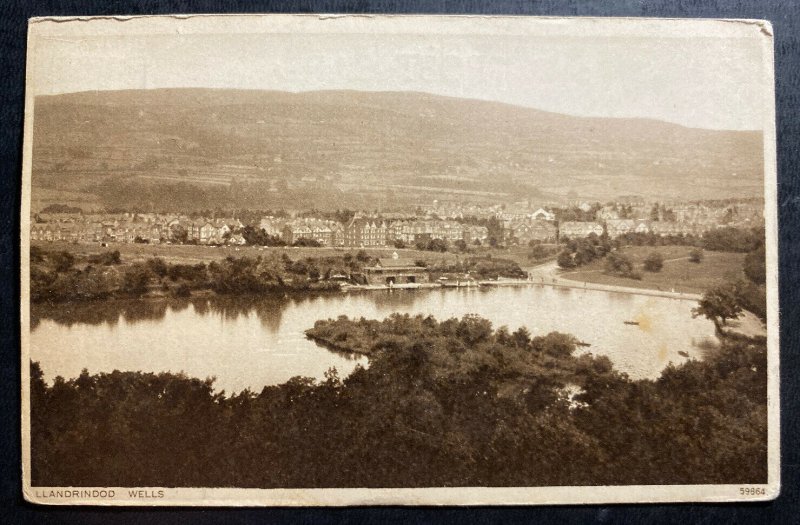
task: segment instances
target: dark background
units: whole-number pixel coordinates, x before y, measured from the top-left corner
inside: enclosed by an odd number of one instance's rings
[[[436,523],[528,523],[537,521],[623,523],[656,522],[711,523],[798,523],[798,498],[798,414],[799,382],[795,376],[798,366],[800,303],[793,294],[798,284],[800,219],[800,88],[800,0],[531,0],[475,1],[461,0],[351,1],[297,0],[293,1],[155,0],[0,0],[0,225],[0,248],[2,327],[0,331],[0,431],[3,435],[0,450],[2,523],[34,522],[51,523],[105,523],[113,520],[128,523],[265,523],[293,521],[308,523],[395,522]],[[220,12],[241,13],[266,13],[270,12],[508,14],[516,15],[747,18],[770,20],[774,26],[778,154],[778,195],[780,259],[781,359],[781,495],[775,502],[732,505],[631,505],[564,507],[414,508],[385,507],[340,509],[102,509],[86,507],[45,508],[24,503],[21,495],[19,313],[19,226],[26,36],[26,20],[32,16],[64,15],[128,15]]]

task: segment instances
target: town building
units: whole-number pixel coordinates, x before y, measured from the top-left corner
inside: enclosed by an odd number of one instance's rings
[[[334,246],[334,231],[328,222],[316,219],[297,219],[287,223],[283,228],[281,232],[281,238],[287,244],[291,245],[302,239],[306,239],[315,241],[323,246]]]
[[[387,234],[388,230],[387,225],[383,220],[377,219],[358,217],[353,217],[349,223],[344,227],[344,241],[343,246],[352,247],[384,247],[387,243]]]
[[[363,270],[368,285],[383,285],[390,286],[398,284],[404,284],[423,283],[428,281],[428,274],[426,268],[416,265],[411,259],[400,258],[396,252],[389,258],[381,258],[372,266],[364,267]]]
[[[488,228],[484,226],[463,224],[465,225],[462,225],[463,239],[467,244],[474,244],[477,242],[483,244],[488,238]]]
[[[613,219],[606,221],[606,230],[609,238],[615,238],[619,236],[634,232],[637,225],[635,220],[631,219]]]
[[[583,238],[587,237],[593,233],[599,236],[603,234],[604,231],[603,226],[596,222],[572,221],[567,221],[559,224],[559,238]]]
[[[550,242],[555,241],[558,233],[556,226],[552,222],[541,220],[516,223],[511,225],[512,236],[516,239],[518,244],[523,245],[528,245],[531,241],[544,242]]]
[[[546,221],[553,221],[556,219],[555,214],[542,208],[540,208],[530,214],[530,218],[534,220],[541,221],[541,220]]]

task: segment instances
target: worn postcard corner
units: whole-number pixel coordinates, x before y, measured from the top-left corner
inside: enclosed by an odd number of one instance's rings
[[[498,505],[764,501],[780,493],[777,201],[772,25],[767,21],[433,16],[265,15],[32,18],[29,27],[21,232],[22,482],[25,501],[46,505],[329,506],[360,505]]]

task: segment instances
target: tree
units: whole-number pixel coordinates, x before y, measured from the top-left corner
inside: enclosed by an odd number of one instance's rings
[[[650,220],[655,222],[659,221],[660,217],[660,209],[658,204],[654,204],[651,210],[650,215]]]
[[[445,239],[436,238],[432,239],[428,242],[427,249],[431,251],[446,252],[448,248],[448,243]]]
[[[145,292],[152,274],[146,264],[139,263],[135,263],[126,270],[123,280],[123,292],[130,293],[136,295],[140,295]]]
[[[700,300],[697,307],[692,310],[693,317],[697,317],[702,315],[713,322],[717,331],[721,331],[727,320],[737,318],[742,311],[735,289],[729,285],[723,285],[711,289],[706,292]]]
[[[766,254],[764,244],[755,250],[747,254],[744,260],[743,267],[744,272],[748,279],[754,283],[761,285],[766,283]]]
[[[702,260],[704,255],[702,249],[696,248],[692,250],[691,250],[689,254],[689,261],[693,263],[700,263]]]
[[[644,261],[644,270],[651,272],[659,272],[663,267],[664,261],[663,257],[660,252],[654,251],[649,254]]]
[[[177,244],[183,244],[187,242],[188,238],[188,233],[185,227],[179,224],[175,224],[170,229],[170,241]]]
[[[641,279],[641,277],[634,269],[633,263],[630,258],[616,251],[608,254],[606,258],[605,271],[607,274],[616,275],[623,277],[635,279]]]
[[[576,267],[572,254],[569,250],[563,250],[558,254],[557,262],[558,266],[564,269],[568,269]]]
[[[315,239],[307,238],[300,238],[292,243],[292,246],[299,247],[320,247],[323,245]]]
[[[163,259],[158,257],[150,258],[146,263],[151,272],[160,278],[166,277],[168,270],[168,266]]]

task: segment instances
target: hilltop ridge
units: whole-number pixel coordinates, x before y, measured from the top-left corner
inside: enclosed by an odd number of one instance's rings
[[[240,207],[270,207],[290,200],[300,205],[324,208],[406,206],[438,199],[484,202],[506,202],[523,199],[555,201],[573,191],[586,198],[607,199],[623,194],[688,200],[715,197],[760,196],[763,185],[762,132],[702,130],[654,120],[577,117],[495,102],[411,92],[317,91],[300,93],[222,89],[173,89],[98,91],[36,97],[33,157],[34,198],[38,188],[98,195],[101,202],[114,205],[153,205],[166,192],[182,207],[202,207],[212,203]]]

